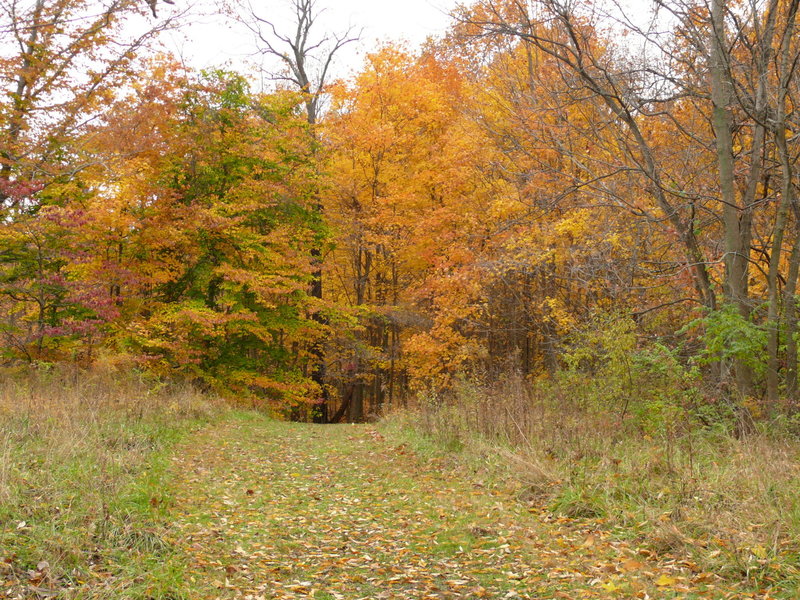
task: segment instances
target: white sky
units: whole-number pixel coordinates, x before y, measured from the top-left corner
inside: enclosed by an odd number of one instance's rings
[[[352,26],[354,31],[363,30],[360,41],[349,45],[337,55],[335,77],[345,76],[358,70],[364,54],[377,48],[381,42],[404,40],[413,45],[418,45],[429,36],[444,33],[449,23],[448,11],[456,7],[457,0],[318,0],[318,7],[324,10],[317,22],[317,35],[323,35],[327,32],[340,33]],[[253,34],[242,27],[237,26],[218,14],[215,0],[196,0],[191,10],[193,23],[180,33],[170,35],[164,42],[168,49],[179,55],[192,67],[201,68],[224,65],[239,71],[246,71],[258,64],[259,59],[254,56]],[[259,14],[274,21],[280,32],[281,24],[285,24],[284,31],[291,31],[292,21],[287,10],[288,0],[251,0]],[[162,10],[167,7],[161,3]]]

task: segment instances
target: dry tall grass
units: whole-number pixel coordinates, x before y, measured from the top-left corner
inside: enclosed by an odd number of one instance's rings
[[[221,407],[189,387],[160,386],[112,368],[90,372],[60,368],[52,370],[39,370],[3,377],[0,387],[0,578],[17,585],[13,593],[25,595],[30,588],[68,598],[84,589],[82,597],[92,597],[86,590],[102,581],[103,597],[137,597],[129,585],[138,580],[152,597],[159,597],[158,588],[172,586],[157,571],[168,562],[169,545],[160,539],[154,520],[164,489],[166,462],[158,459],[182,433],[208,420]],[[125,578],[125,589],[115,590],[110,583],[125,569],[148,570],[154,568],[153,576],[136,573]]]
[[[504,475],[518,482],[521,500],[547,503],[552,509],[573,518],[603,519],[605,525],[636,537],[653,551],[687,554],[701,569],[720,572],[733,579],[745,579],[755,586],[772,585],[797,591],[800,584],[800,441],[784,428],[765,426],[756,434],[739,440],[724,427],[707,427],[679,407],[648,422],[646,409],[631,406],[636,400],[623,401],[624,408],[593,404],[590,386],[532,385],[519,378],[514,378],[492,387],[464,384],[449,399],[422,398],[414,412],[392,416],[394,422],[415,429],[449,450],[465,450],[467,455],[498,465]]]

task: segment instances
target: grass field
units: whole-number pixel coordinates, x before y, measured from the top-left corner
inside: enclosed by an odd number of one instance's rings
[[[621,435],[576,414],[554,428],[544,412],[529,422],[494,398],[493,407],[503,419],[476,421],[465,411],[489,408],[462,404],[457,412],[443,404],[422,412],[397,414],[376,425],[324,426],[274,421],[256,412],[231,410],[194,391],[107,373],[42,372],[5,381],[0,392],[0,598],[175,600],[230,598],[263,599],[603,598],[682,599],[796,598],[798,589],[797,514],[798,449],[787,440],[762,435],[743,440],[707,433],[689,438]]]

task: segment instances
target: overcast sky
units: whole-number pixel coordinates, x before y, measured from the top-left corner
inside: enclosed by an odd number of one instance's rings
[[[351,45],[338,56],[336,76],[343,76],[358,69],[363,54],[374,49],[382,42],[393,40],[405,40],[414,45],[418,45],[431,35],[443,33],[449,24],[448,12],[456,6],[458,0],[318,0],[318,6],[325,9],[317,22],[318,36],[326,32],[344,32],[351,26],[355,31],[363,30],[360,42]],[[171,35],[165,42],[169,50],[182,56],[186,62],[197,68],[227,65],[237,70],[253,69],[255,61],[252,34],[228,22],[218,14],[214,0],[196,0],[192,10],[192,24],[181,33]],[[292,23],[287,7],[290,0],[251,0],[259,14],[274,21],[280,30],[282,24],[291,31]]]

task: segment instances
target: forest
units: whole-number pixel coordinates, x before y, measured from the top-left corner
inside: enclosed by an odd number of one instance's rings
[[[554,381],[564,374],[607,381],[601,402],[616,411],[632,385],[656,404],[683,406],[689,399],[709,423],[732,417],[746,430],[762,417],[793,416],[797,401],[797,283],[800,261],[795,177],[796,7],[792,2],[730,3],[657,2],[645,25],[613,18],[613,8],[567,2],[481,2],[459,9],[447,34],[414,51],[392,43],[372,52],[351,79],[333,81],[316,67],[354,37],[334,37],[314,18],[269,42],[253,13],[254,30],[286,64],[272,90],[255,92],[245,75],[223,70],[192,72],[173,57],[148,51],[148,41],[172,23],[147,18],[141,1],[108,4],[68,1],[8,5],[5,31],[15,39],[2,63],[6,85],[2,109],[2,354],[7,365],[122,361],[162,377],[185,378],[222,395],[300,418],[364,420],[419,394],[446,394],[461,380],[493,382],[511,374],[533,381]],[[297,3],[298,19],[316,17],[308,3]],[[320,52],[313,34],[336,43]],[[681,399],[664,397],[679,385]]]
[[[196,69],[158,41],[185,26],[180,0],[0,0],[0,388],[0,597],[16,597],[164,599],[216,596],[175,592],[173,580],[86,592],[83,583],[113,580],[74,533],[72,558],[43,558],[44,530],[27,545],[12,540],[40,513],[69,502],[57,494],[30,509],[37,465],[50,465],[49,478],[74,455],[69,438],[137,456],[104,454],[102,474],[160,457],[203,424],[222,419],[239,444],[256,439],[241,415],[276,423],[358,423],[359,445],[385,443],[503,480],[520,502],[583,524],[575,547],[593,553],[631,535],[632,557],[564,592],[505,575],[503,586],[446,583],[452,595],[436,595],[426,579],[385,597],[356,581],[320,596],[301,578],[271,596],[263,588],[224,597],[397,598],[794,598],[800,585],[800,309],[800,73],[799,0],[491,0],[468,0],[453,10],[448,30],[418,46],[390,40],[372,49],[348,76],[336,66],[345,49],[358,43],[359,30],[328,30],[322,0],[287,0],[291,23],[274,21],[269,6],[231,0],[217,14],[247,30],[272,70]],[[100,495],[63,530],[92,521],[118,551],[138,524],[119,524]],[[148,487],[133,504],[166,520],[170,505]],[[357,445],[345,430],[329,427],[333,457]],[[453,546],[477,545],[486,527],[476,525]],[[221,565],[231,582],[248,569]],[[296,458],[313,472],[319,455]],[[645,573],[641,584],[624,579],[628,572]],[[83,435],[82,419],[99,428]]]

